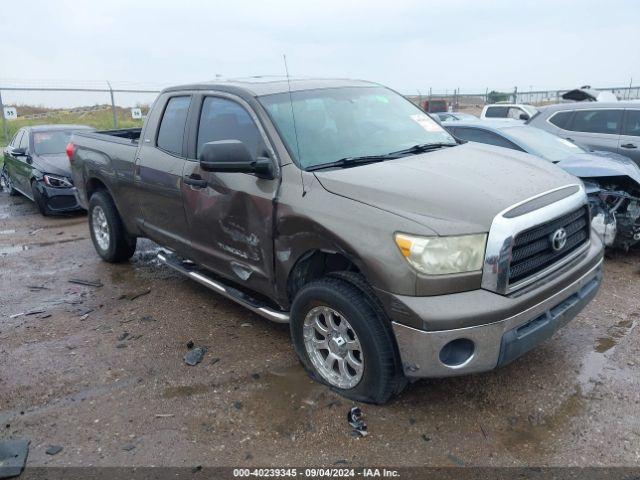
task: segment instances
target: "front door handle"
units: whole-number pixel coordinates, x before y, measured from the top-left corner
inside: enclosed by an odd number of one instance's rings
[[[192,174],[192,175],[184,177],[183,181],[184,181],[185,184],[198,188],[205,188],[207,185],[207,181],[203,179],[198,175]]]
[[[621,147],[624,148],[630,149],[634,149],[638,148],[635,144],[631,143],[626,143],[628,144],[622,144]]]
[[[569,137],[566,137],[565,139],[571,142],[574,142],[574,139]]]

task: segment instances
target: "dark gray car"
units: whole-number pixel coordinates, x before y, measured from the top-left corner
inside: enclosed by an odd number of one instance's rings
[[[591,150],[604,150],[621,154],[630,158],[640,165],[640,103],[628,102],[584,102],[557,104],[546,107],[526,123],[529,125],[543,129]]]
[[[89,228],[97,253],[108,262],[125,261],[134,253],[137,237],[148,237],[165,247],[158,260],[273,322],[289,322],[294,349],[311,376],[352,399],[381,403],[402,389],[408,378],[457,375],[488,370],[512,361],[548,337],[577,314],[596,295],[602,276],[602,243],[590,228],[587,196],[579,179],[528,154],[471,143],[460,145],[430,117],[399,94],[377,84],[347,80],[287,80],[195,84],[170,88],[160,94],[140,131],[75,133],[69,150],[74,180],[82,203],[89,209]]]
[[[501,122],[481,121],[483,122],[460,122],[444,127],[455,136],[462,140],[494,145],[526,152],[553,163],[584,181],[590,201],[594,227],[602,236],[606,245],[626,250],[640,240],[640,168],[631,159],[615,153],[606,151],[589,151],[569,141],[532,126]]]

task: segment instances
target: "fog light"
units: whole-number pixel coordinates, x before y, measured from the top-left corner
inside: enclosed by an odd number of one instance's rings
[[[452,368],[459,368],[469,362],[473,356],[475,348],[474,342],[468,339],[460,338],[449,342],[440,350],[439,357],[440,361],[445,365]]]

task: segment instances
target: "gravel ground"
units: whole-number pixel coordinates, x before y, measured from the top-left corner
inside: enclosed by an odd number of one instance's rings
[[[597,297],[581,315],[551,339],[505,368],[485,374],[417,382],[386,406],[361,405],[370,434],[362,439],[353,437],[345,416],[353,403],[308,380],[295,358],[286,326],[270,323],[156,263],[154,243],[143,241],[131,262],[115,266],[100,261],[90,241],[85,216],[42,218],[28,200],[1,192],[0,201],[0,438],[26,438],[32,440],[27,466],[182,466],[205,465],[279,466],[322,465],[359,466],[382,465],[405,466],[639,465],[640,461],[640,367],[639,252],[615,256],[606,260],[604,285]],[[203,362],[191,368],[183,362],[189,340],[207,349]],[[100,282],[101,287],[70,283],[72,279]],[[56,455],[45,453],[49,446],[64,447]]]

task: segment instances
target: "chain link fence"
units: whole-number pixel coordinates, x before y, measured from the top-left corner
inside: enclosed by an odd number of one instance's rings
[[[140,127],[152,103],[163,86],[159,85],[146,85],[129,82],[99,82],[0,80],[0,113],[2,120],[0,135],[0,144],[5,145],[9,142],[17,130],[24,126],[47,124],[76,124],[87,125],[100,129]]]
[[[151,105],[159,92],[166,85],[129,82],[50,80],[0,79],[0,113],[2,117],[2,129],[0,133],[0,145],[6,145],[20,127],[30,125],[62,123],[87,125],[100,129],[140,127]],[[422,107],[425,101],[445,100],[450,108],[477,114],[485,104],[501,101],[530,104],[538,106],[562,102],[562,97],[569,89],[560,90],[500,91],[487,89],[479,93],[461,93],[459,89],[443,93],[433,93],[430,88],[427,94],[420,92],[406,97]],[[621,100],[640,100],[640,86],[599,88],[593,90],[611,92]]]
[[[500,102],[520,103],[541,106],[563,102],[562,95],[574,89],[519,91],[515,89],[508,91],[486,90],[482,93],[461,93],[457,88],[451,92],[439,93],[430,92],[424,95],[420,92],[416,95],[406,95],[410,100],[422,107],[426,101],[444,100],[456,111],[460,110],[472,113],[478,113],[484,105]],[[609,92],[613,94],[620,100],[640,100],[640,86],[628,86],[626,87],[608,87],[591,89],[601,92]]]

